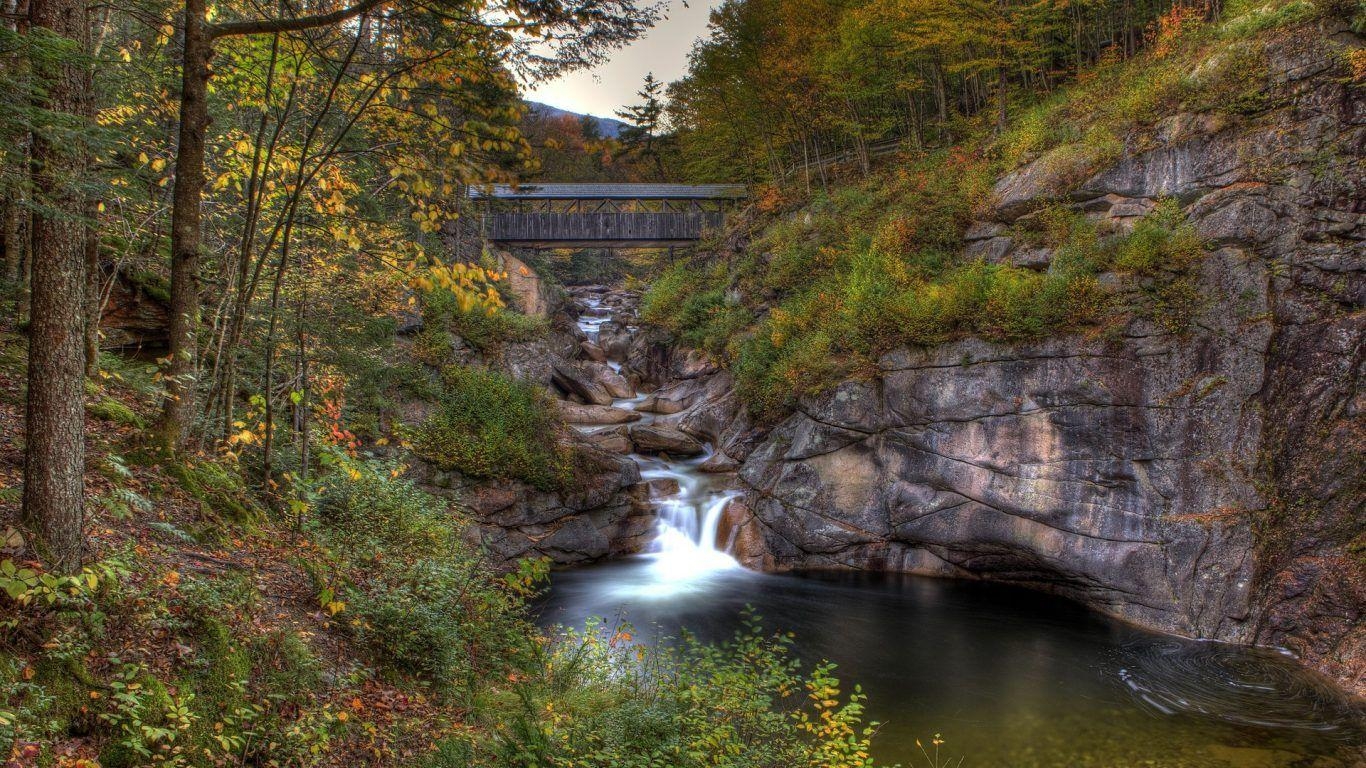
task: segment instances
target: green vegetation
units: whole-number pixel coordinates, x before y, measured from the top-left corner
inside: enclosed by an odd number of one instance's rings
[[[1129,232],[1102,232],[1088,219],[1061,206],[1039,212],[1008,233],[1021,243],[1051,251],[1051,266],[1042,272],[1009,264],[963,261],[957,255],[974,200],[983,198],[989,163],[960,154],[938,153],[907,167],[882,174],[771,220],[742,258],[709,265],[679,264],[665,271],[646,294],[643,317],[676,333],[683,342],[704,349],[727,361],[735,371],[739,392],[760,418],[774,419],[791,410],[800,398],[819,393],[844,376],[874,373],[878,357],[901,345],[930,346],[970,335],[1003,342],[1034,340],[1056,332],[1106,323],[1119,312],[1138,311],[1177,331],[1185,329],[1197,308],[1189,276],[1204,248],[1174,202],[1163,203]],[[1098,277],[1105,270],[1131,275],[1141,283],[1139,299],[1123,300],[1101,287]]]
[[[529,341],[545,334],[548,325],[544,318],[528,316],[510,310],[492,311],[479,307],[462,309],[459,305],[459,297],[449,291],[439,290],[423,294],[424,333],[419,340],[428,350],[418,356],[421,361],[438,367],[449,361],[451,334],[457,336],[478,350],[486,350],[501,344]]]
[[[528,620],[524,606],[546,576],[545,562],[526,561],[510,573],[493,569],[463,535],[463,521],[442,502],[400,477],[402,467],[326,450],[301,530],[290,533],[269,515],[248,524],[215,523],[234,549],[210,553],[181,538],[147,535],[152,521],[142,509],[118,524],[124,548],[107,551],[78,575],[60,578],[6,558],[0,564],[0,747],[37,765],[58,765],[57,747],[111,767],[219,765],[324,766],[375,760],[388,764],[498,768],[509,765],[646,766],[712,766],[718,748],[737,766],[778,764],[827,768],[867,768],[872,727],[862,724],[862,694],[844,695],[828,664],[803,669],[787,653],[788,638],[763,634],[755,620],[730,643],[713,646],[686,639],[678,648],[639,646],[625,627],[544,635]],[[152,480],[168,466],[149,465],[110,474],[126,483]],[[188,477],[217,476],[223,469],[190,464],[176,470]],[[178,506],[181,489],[164,485],[163,505]]]
[[[442,373],[442,387],[436,412],[411,431],[414,449],[417,455],[447,470],[455,470],[475,478],[515,478],[546,490],[559,487],[568,480],[567,458],[547,437],[559,428],[546,394],[538,387],[497,372],[450,365]]]
[[[806,768],[851,768],[875,765],[867,751],[877,724],[862,724],[864,696],[856,689],[846,697],[829,663],[804,670],[789,654],[790,636],[765,633],[756,617],[747,616],[743,628],[724,644],[706,645],[686,635],[677,644],[648,651],[632,642],[632,628],[625,624],[607,628],[591,625],[586,635],[569,634],[536,656],[536,674],[515,691],[486,697],[486,705],[499,714],[488,762],[478,761],[474,765],[556,765],[618,768],[733,766],[800,766]]]
[[[1215,127],[1264,110],[1267,30],[1303,23],[1324,10],[1291,0],[1266,4],[1231,2],[1214,22],[1182,4],[1154,16],[1140,47],[1106,50],[1065,85],[1017,91],[1002,122],[997,111],[968,111],[939,125],[939,149],[923,124],[905,154],[884,168],[822,177],[806,196],[787,188],[761,188],[747,248],[667,268],[653,283],[644,303],[644,319],[672,330],[683,343],[706,350],[732,367],[741,393],[759,417],[772,420],[790,411],[801,398],[824,390],[843,377],[876,374],[878,357],[901,345],[930,346],[970,335],[1001,342],[1027,341],[1088,327],[1116,326],[1130,315],[1145,317],[1171,333],[1186,333],[1205,303],[1194,284],[1204,247],[1175,201],[1165,201],[1131,228],[1103,229],[1065,206],[1066,191],[1116,159],[1129,141],[1141,151],[1151,123],[1178,112],[1197,113]],[[751,168],[779,142],[736,111],[709,111],[708,100],[727,93],[730,103],[746,103],[731,80],[711,81],[725,72],[748,71],[747,50],[779,50],[797,39],[755,37],[741,32],[745,19],[783,0],[739,0],[727,6],[721,27],[737,31],[707,41],[674,105],[685,155],[691,142],[711,152],[710,133],[753,137]],[[1020,249],[1047,251],[1035,264],[976,261],[963,258],[965,229],[989,207],[996,178],[1027,164],[1052,187],[1031,210],[1003,233]],[[796,67],[835,67],[836,59],[820,60],[820,34],[783,55]],[[866,25],[886,9],[874,0],[834,14],[854,25]],[[932,77],[914,82],[927,99],[936,88]],[[1023,15],[1010,22],[1027,36],[1035,32]],[[1021,10],[1009,4],[989,12],[1008,16]],[[922,55],[942,43],[937,39],[920,41]],[[974,87],[968,75],[948,87]],[[818,22],[798,13],[794,25]],[[916,12],[902,9],[901,19],[915,21]],[[707,96],[690,90],[707,83]]]

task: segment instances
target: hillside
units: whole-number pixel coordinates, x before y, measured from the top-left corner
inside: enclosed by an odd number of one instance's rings
[[[1366,574],[1360,402],[1363,320],[1362,40],[1341,21],[1315,19],[1300,5],[1231,8],[1221,23],[1173,25],[1148,52],[1085,72],[1079,81],[1020,109],[1002,132],[983,124],[951,149],[906,153],[861,179],[855,172],[806,198],[775,187],[711,249],[663,274],[646,297],[644,317],[722,361],[754,423],[688,389],[678,395],[719,427],[712,437],[741,471],[746,510],[731,509],[744,559],[760,569],[839,567],[996,579],[1041,586],[1131,620],[1179,634],[1283,646],[1360,693],[1364,683]]]
[[[534,101],[528,101],[527,103],[532,113],[552,118],[567,117],[582,121],[586,118],[590,119],[597,129],[601,137],[608,138],[618,138],[621,131],[626,124],[619,120],[612,118],[607,118],[582,114]]]

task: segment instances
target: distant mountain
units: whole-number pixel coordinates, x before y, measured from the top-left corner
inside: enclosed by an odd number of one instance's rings
[[[614,138],[618,137],[621,130],[626,127],[626,123],[615,119],[588,115],[558,108],[540,102],[528,101],[527,103],[533,113],[551,117],[555,117],[567,115],[577,118],[589,117],[595,121],[602,136]]]

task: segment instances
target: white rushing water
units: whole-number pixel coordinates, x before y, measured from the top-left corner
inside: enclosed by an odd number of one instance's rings
[[[716,575],[742,569],[736,560],[725,551],[725,542],[718,544],[718,532],[725,508],[739,493],[718,486],[717,477],[698,468],[713,452],[709,444],[704,455],[684,460],[633,453],[629,456],[640,467],[642,479],[652,485],[651,505],[656,514],[655,537],[646,552],[638,556],[649,563],[645,576],[620,584],[617,591],[624,597],[663,597],[703,587]],[[591,295],[582,299],[583,312],[578,320],[578,327],[595,343],[600,342],[602,326],[612,319],[611,311],[604,307],[600,297]],[[635,411],[648,395],[639,394],[615,400],[612,407]],[[633,424],[666,423],[669,417],[639,410],[642,419]],[[614,429],[614,425],[576,425],[581,432]],[[608,361],[614,371],[621,371],[621,361]]]

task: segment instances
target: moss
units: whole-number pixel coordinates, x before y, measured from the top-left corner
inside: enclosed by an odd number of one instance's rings
[[[139,429],[146,429],[146,422],[126,405],[119,401],[109,397],[105,397],[100,400],[87,406],[87,412],[94,417],[120,425],[132,427]]]
[[[173,462],[165,465],[166,474],[175,479],[182,487],[203,504],[212,515],[237,524],[248,524],[261,520],[264,514],[255,498],[247,489],[241,476],[217,463],[208,461],[183,463]]]

